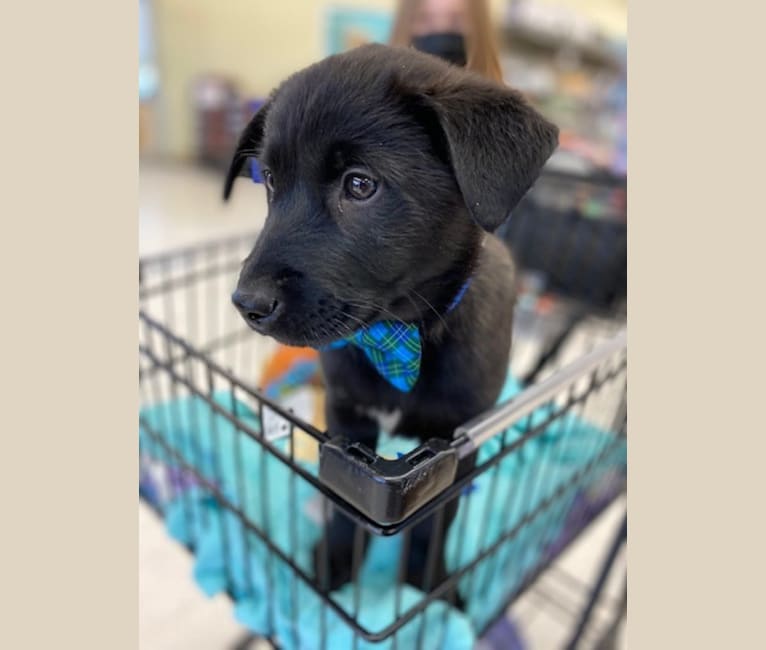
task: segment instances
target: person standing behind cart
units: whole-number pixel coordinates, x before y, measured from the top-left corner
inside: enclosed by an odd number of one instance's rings
[[[498,52],[487,0],[400,0],[397,10],[389,44],[397,46],[412,46],[419,50],[439,57],[458,66],[464,67],[496,82],[503,83],[503,76],[499,61]]]

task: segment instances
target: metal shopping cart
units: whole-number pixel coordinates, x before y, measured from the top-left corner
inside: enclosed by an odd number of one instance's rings
[[[550,572],[549,567],[607,506],[624,493],[626,482],[626,345],[624,295],[611,284],[588,282],[587,259],[603,263],[587,230],[564,232],[536,258],[522,259],[527,286],[517,306],[512,362],[503,400],[493,409],[458,428],[451,444],[434,441],[406,446],[406,441],[392,439],[371,453],[312,424],[257,387],[257,369],[276,344],[253,333],[230,306],[231,287],[256,234],[239,236],[144,259],[140,263],[140,490],[142,499],[163,517],[170,534],[195,554],[195,579],[206,593],[229,593],[239,620],[278,648],[467,648],[486,635],[513,602]],[[411,528],[430,517],[437,536],[445,508],[457,501],[459,510],[444,540],[433,539],[424,557],[427,577],[419,590],[406,583],[405,568]],[[328,542],[324,525],[332,514],[346,518],[355,531],[350,583],[332,592],[327,579]],[[624,519],[582,608],[575,613],[567,647],[584,647],[606,578],[625,539]],[[520,207],[504,236],[513,250],[523,250],[523,220],[536,211],[536,189]],[[478,449],[477,467],[459,480],[453,480],[456,460]],[[444,549],[448,575],[434,581],[435,548]],[[621,601],[603,636],[608,638],[625,609]],[[574,268],[581,279],[566,276]]]

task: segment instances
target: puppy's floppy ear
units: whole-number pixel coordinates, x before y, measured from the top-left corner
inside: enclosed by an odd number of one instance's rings
[[[251,157],[256,156],[259,152],[263,137],[265,121],[271,101],[270,99],[258,110],[244,130],[241,136],[234,154],[225,180],[223,194],[224,201],[228,200],[232,190],[233,184],[238,176],[249,176],[249,170],[244,163]]]
[[[543,166],[558,145],[558,128],[533,109],[517,91],[471,75],[454,76],[449,82],[421,92],[420,97],[435,118],[446,142],[446,148],[459,187],[472,217],[484,229],[492,231],[502,224],[516,205],[537,179]]]

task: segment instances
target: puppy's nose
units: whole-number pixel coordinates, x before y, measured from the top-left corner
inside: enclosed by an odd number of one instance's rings
[[[250,289],[237,289],[232,296],[232,301],[243,317],[252,324],[263,324],[272,319],[277,313],[281,305],[277,287],[269,282],[263,282]]]

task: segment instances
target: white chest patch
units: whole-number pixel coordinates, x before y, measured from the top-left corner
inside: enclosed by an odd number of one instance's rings
[[[383,431],[390,434],[399,422],[402,414],[400,409],[386,410],[369,407],[365,408],[360,406],[356,408],[357,413],[364,415],[378,422],[379,428]]]

